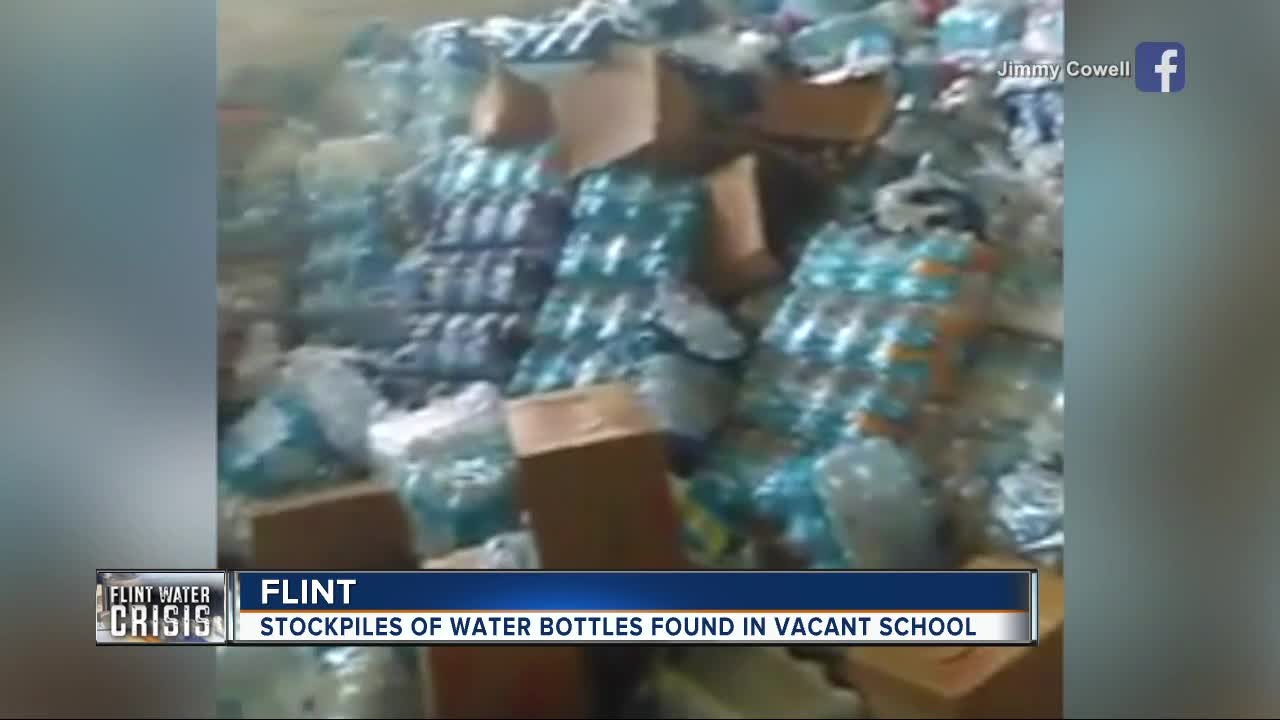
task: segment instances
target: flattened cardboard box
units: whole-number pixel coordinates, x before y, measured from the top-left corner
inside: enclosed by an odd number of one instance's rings
[[[394,489],[370,482],[358,484],[281,500],[254,503],[247,510],[251,529],[253,566],[259,568],[302,570],[411,570],[417,568],[409,520]]]
[[[854,144],[867,144],[887,127],[894,110],[894,98],[884,78],[877,76],[819,83],[795,76],[779,76],[762,81],[760,92],[762,103],[760,110],[746,121],[749,126],[764,133],[784,137]]]
[[[1051,572],[1040,570],[1040,645],[1034,646],[966,647],[861,647],[850,650],[847,678],[863,695],[876,718],[1062,718],[1063,708],[1063,658],[1064,588],[1062,578]],[[1027,563],[1016,559],[981,557],[967,564],[964,569],[1015,569],[1032,567]]]
[[[688,567],[680,545],[680,523],[668,480],[666,444],[656,420],[627,384],[608,384],[515,400],[507,404],[507,422],[519,462],[517,493],[523,508],[527,510],[543,567],[550,570],[619,570],[672,569]]]
[[[656,49],[630,45],[618,45],[613,48],[609,57],[559,86],[552,99],[564,167],[571,177],[616,161],[644,149],[650,149],[649,158],[659,158],[663,147],[669,146],[674,156],[697,135],[702,126],[704,114],[693,89]]]
[[[419,655],[423,676],[431,681],[424,684],[424,708],[428,717],[449,718],[527,718],[568,719],[589,717],[591,697],[585,647],[577,646],[531,646],[525,647],[471,646],[421,648]],[[460,550],[428,562],[423,568],[433,570],[484,570],[486,554],[482,546]]]
[[[495,145],[518,145],[539,141],[549,136],[554,128],[554,119],[549,97],[543,88],[516,75],[503,66],[495,63],[485,87],[473,106],[471,117],[471,134],[480,142]]]

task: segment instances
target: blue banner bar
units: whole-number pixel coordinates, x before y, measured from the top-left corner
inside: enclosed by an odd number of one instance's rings
[[[422,571],[373,573],[249,572],[236,573],[240,610],[497,611],[798,611],[1027,611],[1031,607],[1030,571],[864,572],[739,572],[735,571],[653,572]]]

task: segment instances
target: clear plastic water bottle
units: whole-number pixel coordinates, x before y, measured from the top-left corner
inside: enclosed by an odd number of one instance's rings
[[[656,321],[658,326],[677,341],[683,351],[691,356],[718,363],[734,362],[745,356],[748,350],[748,342],[724,313],[693,286],[682,283],[664,283],[658,286]]]
[[[1007,421],[1026,423],[1050,411],[1062,391],[1062,347],[1052,342],[1033,340],[1009,333],[996,333],[988,336],[979,350],[964,397],[965,408],[972,416],[984,418],[994,422]]]
[[[726,419],[737,387],[724,372],[714,367],[674,354],[659,354],[641,363],[638,373],[637,391],[653,411],[662,426],[668,433],[698,443],[706,442]]]
[[[1022,47],[1030,56],[1048,59],[1061,59],[1064,54],[1065,43],[1064,22],[1064,9],[1062,0],[1037,0],[1032,5],[1027,17],[1025,33],[1022,40]]]
[[[817,464],[818,489],[825,501],[832,528],[843,546],[862,568],[924,568],[933,566],[938,557],[938,519],[934,501],[923,488],[917,463],[891,442],[881,438],[870,438],[842,446],[823,457]]]

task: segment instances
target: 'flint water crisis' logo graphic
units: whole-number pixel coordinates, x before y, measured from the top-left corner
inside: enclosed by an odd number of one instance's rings
[[[1186,82],[1186,50],[1180,42],[1142,42],[1135,47],[1135,84],[1140,91],[1151,93],[1177,93],[1184,89]]]

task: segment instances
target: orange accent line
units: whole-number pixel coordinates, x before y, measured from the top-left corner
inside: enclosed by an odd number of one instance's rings
[[[918,614],[940,615],[955,614],[1028,614],[1030,610],[931,610],[927,611],[913,610],[441,610],[419,609],[413,610],[305,609],[294,610],[286,609],[273,610],[257,609],[238,610],[239,614],[459,614],[522,614],[545,613],[607,613],[630,614],[692,613],[711,614],[819,614],[895,614],[899,615]]]

